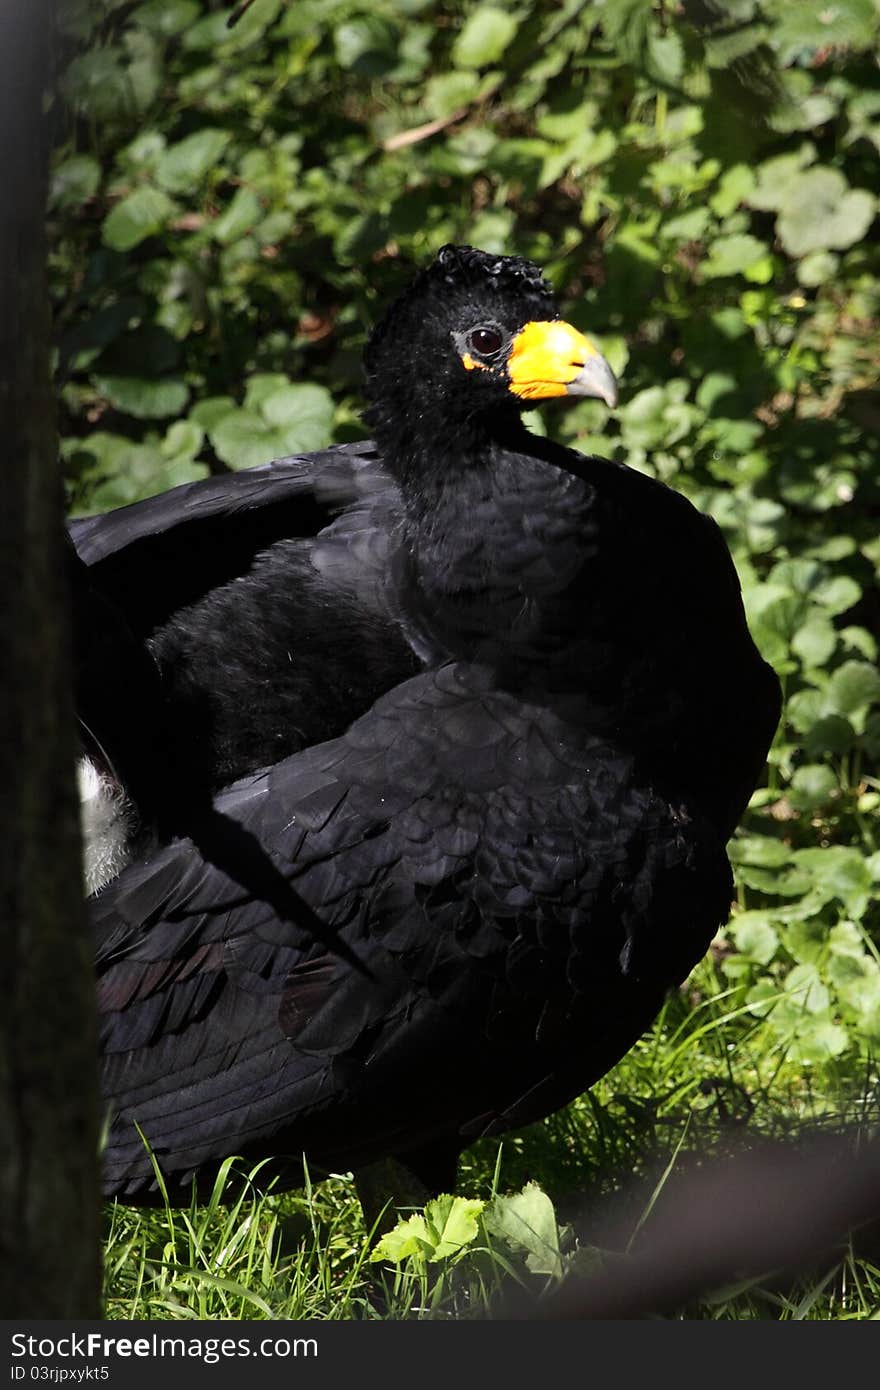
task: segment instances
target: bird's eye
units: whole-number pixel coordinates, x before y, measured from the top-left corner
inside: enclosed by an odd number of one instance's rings
[[[472,330],[468,335],[467,342],[470,349],[482,356],[490,356],[500,351],[504,341],[502,333],[496,327],[481,326]]]

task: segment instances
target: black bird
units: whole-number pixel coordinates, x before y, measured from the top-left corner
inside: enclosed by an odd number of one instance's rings
[[[366,363],[372,417],[387,448],[381,457],[372,443],[335,448],[179,488],[112,513],[71,523],[71,531],[91,593],[81,612],[92,615],[97,598],[117,611],[112,633],[123,626],[144,647],[155,673],[143,686],[151,695],[158,675],[162,699],[151,706],[141,693],[137,713],[108,695],[120,682],[112,659],[113,641],[96,644],[94,620],[85,618],[77,646],[84,653],[81,709],[89,747],[117,806],[120,782],[144,829],[163,837],[191,830],[213,794],[236,777],[342,731],[381,694],[442,653],[442,641],[422,627],[421,606],[433,604],[419,577],[427,563],[431,582],[445,583],[451,551],[435,561],[422,517],[412,512],[412,498],[429,507],[430,479],[417,489],[401,484],[424,439],[435,470],[455,455],[460,469],[478,442],[468,416],[489,409],[497,439],[523,435],[518,412],[534,400],[557,395],[600,395],[611,404],[616,389],[610,369],[588,339],[560,320],[551,292],[537,270],[514,260],[448,247],[392,309],[374,338]],[[479,550],[480,517],[460,518],[458,545],[475,531]],[[494,575],[481,575],[482,599],[494,593]],[[501,603],[509,603],[509,578],[499,574]],[[528,565],[533,545],[528,541],[521,557]]]
[[[224,1156],[271,1157],[283,1183],[300,1182],[303,1152],[314,1171],[356,1167],[389,1156],[403,1161],[431,1189],[450,1188],[456,1155],[475,1138],[543,1117],[578,1094],[618,1060],[650,1023],[665,995],[701,957],[729,909],[732,882],[724,847],[757,779],[779,716],[779,684],[750,641],[734,566],[717,527],[681,496],[643,475],[530,436],[519,418],[525,401],[570,389],[592,360],[553,314],[539,271],[527,262],[448,247],[374,332],[366,357],[371,422],[383,463],[363,462],[382,482],[340,519],[343,532],[391,537],[375,572],[381,632],[398,632],[426,668],[399,683],[335,738],[309,746],[234,784],[215,800],[213,852],[181,837],[127,868],[93,899],[109,1138],[104,1156],[105,1191],[132,1202],[155,1199],[153,1168],[134,1123],[148,1139],[173,1197],[186,1199],[192,1181],[209,1184]],[[349,575],[350,548],[316,541],[309,557],[324,580]]]

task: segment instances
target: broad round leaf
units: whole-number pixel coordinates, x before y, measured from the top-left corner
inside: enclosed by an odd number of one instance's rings
[[[253,412],[239,409],[223,415],[215,424],[208,426],[209,438],[219,458],[231,467],[237,469],[252,467],[270,461],[273,456],[271,451],[270,432],[261,416]]]
[[[845,663],[833,673],[825,692],[824,704],[825,712],[851,717],[865,710],[880,699],[880,672],[871,664],[854,660]]]
[[[742,273],[767,255],[767,249],[764,243],[750,235],[732,235],[718,238],[712,243],[709,256],[701,265],[702,275],[711,278]]]
[[[738,951],[751,960],[766,966],[775,956],[779,943],[779,935],[766,915],[759,912],[741,913],[734,921],[731,932]]]
[[[801,174],[786,191],[777,223],[777,229],[784,248],[794,257],[829,248],[844,249],[853,245],[865,235],[877,211],[877,199],[865,190],[849,188],[845,179],[837,170],[825,167],[816,167]]]

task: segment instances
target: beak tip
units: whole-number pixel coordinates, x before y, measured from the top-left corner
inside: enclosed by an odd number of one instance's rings
[[[569,394],[594,397],[602,400],[610,410],[616,408],[618,400],[617,381],[606,359],[599,354],[590,358],[567,388]]]

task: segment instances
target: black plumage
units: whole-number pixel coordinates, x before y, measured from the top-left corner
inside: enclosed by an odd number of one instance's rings
[[[192,1175],[209,1178],[224,1155],[276,1156],[285,1181],[300,1181],[303,1150],[315,1172],[350,1168],[391,1154],[419,1170],[413,1151],[454,1155],[473,1139],[542,1117],[579,1093],[618,1059],[648,1025],[666,993],[701,956],[730,905],[730,874],[718,834],[683,802],[672,804],[633,778],[633,760],[609,739],[498,687],[487,667],[456,662],[411,679],[383,698],[340,739],[315,747],[222,794],[217,807],[255,837],[302,900],[321,914],[323,939],[262,900],[243,900],[239,882],[210,866],[183,840],[128,870],[95,900],[105,1100],[115,1114],[103,1158],[107,1190],[131,1201],[150,1196],[154,1175],[132,1120],[147,1135],[173,1194],[184,1197]],[[343,960],[330,933],[339,935],[354,959]]]
[[[190,827],[215,792],[237,776],[341,730],[379,694],[418,669],[419,661],[398,629],[389,566],[398,519],[398,498],[370,443],[335,448],[189,484],[117,511],[71,522],[70,533],[83,569],[74,590],[79,594],[80,714],[93,739],[89,747],[121,774],[146,826],[165,837]],[[114,643],[123,626],[139,646],[150,669],[141,685],[117,701]],[[131,784],[125,773],[149,740],[152,754],[145,776]],[[96,598],[112,616],[108,640],[97,646]],[[119,665],[130,665],[128,645],[123,647]]]
[[[614,1063],[649,1024],[665,995],[699,959],[729,908],[732,884],[724,847],[756,781],[779,715],[779,685],[749,638],[735,571],[718,529],[682,497],[641,474],[531,437],[519,421],[524,400],[570,388],[587,364],[567,361],[554,379],[536,379],[531,325],[553,323],[548,292],[529,263],[449,249],[387,317],[366,354],[372,424],[381,456],[350,454],[377,481],[336,524],[377,548],[356,616],[374,607],[379,626],[365,635],[352,617],[352,661],[390,632],[425,669],[404,676],[334,739],[305,746],[222,792],[206,819],[211,833],[177,840],[129,867],[94,899],[106,1103],[112,1116],[104,1162],[107,1192],[149,1201],[155,1178],[134,1123],[147,1135],[174,1194],[210,1177],[228,1153],[274,1157],[285,1181],[298,1181],[302,1152],[319,1171],[395,1155],[433,1183],[470,1140],[542,1117],[576,1095]],[[311,540],[308,559],[334,599],[363,561],[356,546]],[[475,346],[493,349],[474,366]]]
[[[381,693],[438,657],[436,613],[425,631],[418,610],[432,599],[424,583],[480,583],[480,602],[496,599],[518,610],[520,588],[540,581],[526,567],[547,564],[546,550],[521,537],[520,575],[500,575],[496,592],[492,555],[482,547],[481,526],[494,524],[495,498],[481,497],[479,514],[450,518],[460,528],[455,553],[435,536],[431,472],[448,471],[450,484],[482,451],[484,430],[472,417],[483,414],[492,439],[529,440],[518,419],[523,405],[543,394],[609,394],[614,378],[587,340],[561,324],[551,292],[531,263],[449,247],[391,309],[373,335],[366,363],[367,387],[381,452],[372,443],[344,446],[193,484],[103,516],[73,521],[70,532],[93,588],[146,648],[160,678],[162,699],[149,722],[110,709],[100,685],[114,681],[107,659],[92,671],[82,717],[96,739],[95,751],[115,768],[146,761],[148,777],[139,779],[135,799],[146,823],[165,835],[190,829],[210,794],[240,775],[341,731]],[[510,393],[513,350],[524,325],[562,332],[561,345],[543,355],[556,381],[520,383],[525,396]],[[479,324],[503,338],[502,350],[480,358],[463,340]],[[468,546],[481,572],[457,574]],[[80,645],[93,651],[95,634],[87,628]],[[414,486],[406,475],[413,463],[422,475]],[[141,756],[147,733],[153,757]],[[423,447],[432,468],[420,468]]]

